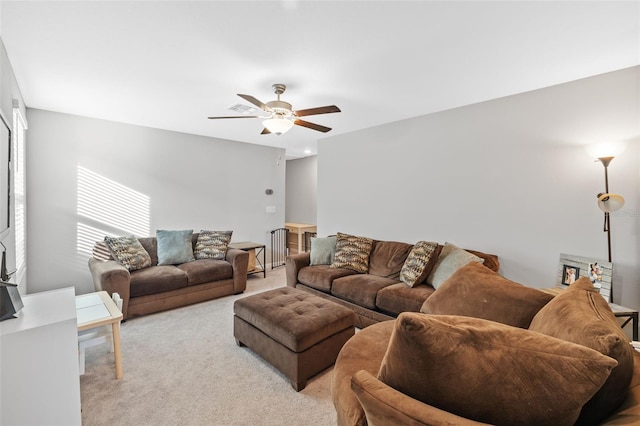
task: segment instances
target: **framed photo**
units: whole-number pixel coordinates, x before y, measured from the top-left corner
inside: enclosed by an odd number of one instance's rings
[[[564,264],[563,267],[562,284],[567,286],[571,284],[580,277],[580,268],[575,266]]]
[[[611,302],[613,267],[612,263],[604,260],[584,257],[566,254],[561,254],[559,262],[557,283],[558,287],[567,287],[576,280],[581,277],[588,276],[593,285],[608,302]]]

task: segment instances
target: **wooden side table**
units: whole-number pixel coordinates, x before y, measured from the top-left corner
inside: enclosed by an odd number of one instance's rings
[[[638,341],[638,332],[639,312],[636,310],[612,303],[609,304],[615,316],[618,317],[626,318],[624,322],[620,325],[623,329],[631,320],[632,324],[632,335],[634,341]]]
[[[289,242],[290,254],[296,254],[300,253],[304,251],[303,247],[304,237],[305,232],[310,232],[314,233],[317,232],[317,226],[312,224],[304,224],[298,223],[286,222],[285,227],[289,230],[290,240]]]
[[[253,242],[236,242],[228,245],[228,247],[245,251],[252,252],[254,253],[255,259],[257,266],[251,270],[248,270],[247,275],[258,273],[263,273],[263,277],[266,278],[266,245],[264,244]],[[261,262],[260,257],[263,257]]]
[[[638,328],[639,328],[639,311],[613,303],[608,303],[613,312],[615,317],[626,318],[622,324],[621,323],[621,328],[623,328],[630,322],[632,322],[632,331],[633,341],[637,341],[639,336]],[[550,288],[539,289],[555,296],[561,293],[565,289],[560,287],[554,287]]]

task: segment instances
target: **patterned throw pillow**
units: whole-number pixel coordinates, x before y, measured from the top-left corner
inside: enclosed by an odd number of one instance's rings
[[[431,271],[437,259],[440,248],[437,242],[420,241],[415,244],[404,263],[400,273],[399,279],[410,287],[422,283]]]
[[[333,262],[330,266],[332,268],[341,268],[350,269],[360,273],[368,273],[369,258],[373,245],[373,239],[345,234],[338,232],[337,235],[336,250]]]
[[[198,236],[194,254],[196,259],[208,259],[225,260],[227,249],[232,236],[232,231],[211,231],[201,230]]]
[[[105,236],[104,240],[116,261],[117,261],[128,270],[132,271],[145,268],[151,266],[151,258],[149,254],[144,248],[135,236],[117,237],[111,237]]]

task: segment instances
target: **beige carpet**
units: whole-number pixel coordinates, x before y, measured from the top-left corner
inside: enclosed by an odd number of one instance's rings
[[[295,392],[286,378],[249,349],[237,346],[233,336],[233,302],[238,298],[285,285],[284,266],[268,272],[265,280],[258,273],[249,277],[247,291],[241,295],[227,297],[165,312],[127,320],[121,327],[121,336],[124,378],[118,381],[114,377],[113,357],[106,344],[86,349],[86,373],[81,377],[82,419],[84,425],[325,425],[336,425],[336,417],[330,397],[330,369],[313,378],[301,392]]]

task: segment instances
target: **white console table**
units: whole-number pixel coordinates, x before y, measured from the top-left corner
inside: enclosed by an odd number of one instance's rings
[[[0,322],[0,425],[81,425],[81,412],[78,355],[78,338],[74,287],[61,289],[27,295],[22,297],[24,307],[16,319],[10,319]]]

